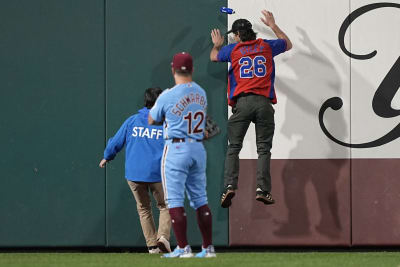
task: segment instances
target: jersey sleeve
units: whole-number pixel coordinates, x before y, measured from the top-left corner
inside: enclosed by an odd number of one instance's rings
[[[233,49],[236,44],[233,44],[229,45],[222,47],[220,51],[218,52],[217,57],[218,61],[221,62],[231,62],[231,53]]]
[[[165,116],[165,109],[164,105],[166,96],[166,92],[164,91],[157,99],[155,104],[154,105],[151,109],[149,113],[153,120],[157,122],[162,122],[162,121]]]
[[[286,40],[282,39],[278,39],[274,40],[263,40],[267,43],[268,43],[271,48],[273,57],[282,53],[286,51],[287,47],[287,45]]]
[[[127,128],[129,120],[128,118],[123,124],[117,132],[113,137],[109,139],[105,150],[104,151],[104,159],[109,160],[113,160],[118,152],[121,151],[125,144]]]

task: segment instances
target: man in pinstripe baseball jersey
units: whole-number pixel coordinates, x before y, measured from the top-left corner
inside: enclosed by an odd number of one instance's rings
[[[184,207],[185,190],[191,205],[196,211],[198,224],[203,238],[202,250],[196,257],[216,257],[212,241],[212,218],[208,203],[206,191],[206,152],[202,143],[205,131],[207,100],[205,91],[196,83],[192,81],[193,59],[188,53],[178,53],[173,57],[172,66],[172,72],[176,84],[173,88],[165,90],[159,97],[149,114],[149,125],[164,121],[164,135],[165,143],[161,168],[163,185],[173,228],[178,244],[174,251],[163,256],[166,257],[193,257],[192,251],[187,239],[186,215]]]

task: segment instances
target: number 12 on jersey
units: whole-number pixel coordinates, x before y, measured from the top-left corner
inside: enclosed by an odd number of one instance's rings
[[[264,56],[256,56],[253,60],[251,57],[247,56],[248,57],[244,57],[240,58],[239,62],[240,68],[240,78],[253,78],[254,76],[259,77],[264,77],[266,74],[266,60]]]
[[[203,132],[203,130],[201,127],[199,130],[199,128],[203,121],[205,116],[203,111],[198,111],[193,114],[191,111],[183,118],[188,121],[188,134],[190,134],[194,133],[194,134]],[[194,120],[195,122],[195,123],[194,127],[192,126]]]

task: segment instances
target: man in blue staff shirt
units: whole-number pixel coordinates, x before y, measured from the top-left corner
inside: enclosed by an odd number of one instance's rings
[[[169,213],[165,203],[160,171],[161,160],[164,144],[162,126],[150,126],[148,123],[148,117],[149,111],[153,106],[158,96],[162,93],[162,89],[158,88],[148,88],[145,92],[144,100],[146,106],[125,121],[114,137],[110,138],[104,153],[104,158],[99,165],[101,168],[105,168],[106,163],[114,159],[117,153],[126,145],[125,176],[137,203],[137,209],[149,253],[171,252],[169,242],[171,225],[171,221]],[[156,229],[152,213],[151,202],[149,191],[152,193],[160,212],[158,232]]]

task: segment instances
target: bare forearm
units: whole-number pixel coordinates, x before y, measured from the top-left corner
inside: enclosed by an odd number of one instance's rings
[[[217,62],[218,60],[218,53],[222,47],[224,42],[224,38],[221,34],[219,30],[220,29],[213,29],[211,32],[211,37],[213,45],[213,47],[210,53],[210,60],[214,62]]]
[[[272,30],[279,39],[284,39],[286,41],[287,45],[287,46],[286,50],[290,50],[292,48],[292,44],[290,40],[286,34],[275,24],[275,25],[271,27]]]
[[[217,62],[218,60],[218,53],[221,48],[222,47],[213,46],[213,47],[210,53],[210,60],[214,62]]]

